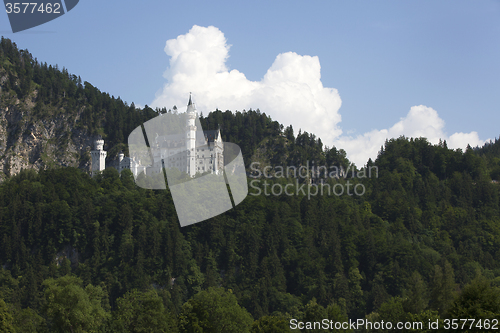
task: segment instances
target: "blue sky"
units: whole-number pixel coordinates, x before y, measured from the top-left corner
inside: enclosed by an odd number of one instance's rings
[[[12,34],[6,13],[0,21],[0,34],[12,40],[42,61],[64,67],[105,92],[142,106],[178,103],[192,90],[199,110],[205,113],[216,106],[222,109],[259,108],[285,125],[292,124],[297,132],[300,126],[320,136],[327,145],[345,149],[358,165],[376,153],[387,136],[428,136],[433,143],[441,136],[458,148],[467,142],[476,145],[500,135],[500,1],[349,1],[254,1],[250,2],[190,1],[146,1],[138,2],[82,0],[72,11],[53,21],[26,31]],[[169,52],[189,55],[192,47],[202,53],[195,57],[174,62],[165,50],[166,40],[174,40]],[[214,72],[201,76],[190,73],[190,61],[195,62],[193,69],[214,66]],[[204,57],[212,43],[221,57]],[[310,100],[306,103],[297,102],[297,95]],[[231,84],[220,82],[226,77],[232,78]],[[265,73],[274,68],[273,78]],[[191,41],[184,46],[182,38]],[[175,74],[186,74],[182,80]],[[218,84],[208,88],[216,80]]]

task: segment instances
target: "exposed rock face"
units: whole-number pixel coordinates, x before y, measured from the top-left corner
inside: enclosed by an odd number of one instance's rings
[[[5,93],[0,90],[0,181],[4,180],[6,176],[16,175],[21,169],[34,169],[38,170],[50,167],[67,166],[78,167],[84,170],[90,170],[90,152],[94,138],[88,134],[86,130],[78,126],[78,120],[83,110],[68,112],[63,109],[46,108],[42,110],[35,108],[36,90],[22,101],[18,100],[12,93]],[[0,81],[5,80],[0,73]]]

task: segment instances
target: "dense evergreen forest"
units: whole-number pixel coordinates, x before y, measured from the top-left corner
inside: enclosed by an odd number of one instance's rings
[[[290,319],[311,322],[365,319],[375,322],[421,321],[426,325],[419,332],[433,331],[426,324],[438,320],[443,331],[447,319],[473,318],[477,322],[467,332],[495,332],[494,319],[500,318],[500,141],[464,151],[448,149],[445,142],[433,146],[425,138],[412,139],[403,137],[387,141],[375,161],[368,161],[365,169],[352,165],[341,148],[325,147],[315,135],[286,128],[259,111],[234,112],[217,110],[200,119],[205,130],[221,127],[223,139],[241,146],[247,167],[253,162],[300,167],[314,160],[314,164],[350,168],[356,176],[374,165],[378,170],[377,176],[333,179],[326,179],[327,185],[344,184],[350,180],[365,187],[364,195],[259,195],[250,195],[239,205],[223,215],[180,229],[170,192],[137,188],[131,173],[108,168],[92,179],[84,169],[55,167],[37,171],[28,169],[6,179],[0,186],[0,332],[291,332]],[[126,135],[138,125],[166,110],[139,109],[98,90],[67,71],[43,64],[5,38],[0,43],[0,70],[2,98],[34,99],[33,117],[49,117],[59,111],[80,113],[79,127],[105,137],[111,150],[126,149]],[[274,186],[296,180],[274,176],[264,180]],[[353,331],[350,327],[341,330],[306,328],[302,332]],[[385,332],[384,328],[357,331]]]

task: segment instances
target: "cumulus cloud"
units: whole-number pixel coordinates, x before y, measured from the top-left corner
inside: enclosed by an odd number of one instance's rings
[[[437,144],[440,140],[446,140],[449,148],[455,149],[459,148],[463,149],[469,144],[472,146],[483,145],[484,141],[480,140],[477,132],[463,133],[458,133],[448,136],[444,130],[445,126],[444,120],[440,118],[437,112],[433,109],[423,105],[412,107],[407,115],[389,129],[375,130],[356,137],[346,136],[342,136],[334,140],[335,145],[340,148],[346,150],[349,159],[359,166],[365,165],[369,158],[375,159],[380,149],[384,144],[386,139],[397,138],[403,135],[407,137],[426,137],[430,143]]]
[[[164,51],[170,58],[169,66],[163,75],[167,82],[156,96],[151,106],[171,108],[176,105],[181,111],[186,104],[189,91],[193,93],[198,111],[208,112],[215,109],[228,110],[259,109],[284,125],[291,124],[297,132],[299,128],[320,137],[325,145],[338,147],[345,150],[349,159],[359,166],[364,165],[369,158],[375,159],[386,139],[396,138],[402,135],[409,137],[425,137],[432,143],[438,143],[440,139],[446,140],[450,148],[464,148],[469,144],[473,146],[484,144],[476,132],[464,133],[456,133],[448,136],[445,131],[445,123],[434,109],[423,105],[411,107],[407,115],[388,129],[376,130],[355,137],[343,135],[340,127],[341,117],[339,112],[341,100],[337,89],[324,87],[321,81],[321,67],[318,57],[298,54],[291,52],[279,54],[274,62],[260,81],[252,81],[247,79],[244,74],[235,69],[229,70],[226,65],[230,48],[224,35],[217,27],[201,27],[195,25],[188,33],[167,41]]]
[[[316,135],[329,142],[342,133],[338,125],[342,118],[338,112],[341,105],[341,99],[336,89],[323,87],[320,72],[321,67],[318,57],[304,56],[291,52],[279,54],[270,68],[260,81],[252,81],[247,79],[244,74],[235,69],[229,70],[226,66],[226,61],[229,55],[229,47],[223,33],[216,27],[206,27],[194,26],[188,33],[167,41],[165,51],[170,58],[170,65],[163,75],[168,81],[158,93],[151,106],[172,108],[173,105],[182,106],[186,104],[188,92],[193,92],[198,110],[208,112],[215,109],[228,110],[259,109],[284,125],[291,124],[297,132],[299,128]]]

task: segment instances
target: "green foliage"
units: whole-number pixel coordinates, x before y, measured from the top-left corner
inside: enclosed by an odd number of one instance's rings
[[[113,313],[112,328],[112,332],[129,332],[133,333],[146,332],[170,332],[175,333],[177,330],[175,321],[165,309],[162,300],[154,290],[150,290],[145,292],[141,292],[137,290],[132,290],[116,301],[116,309]]]
[[[323,319],[328,318],[327,315],[327,311],[324,307],[319,304],[317,304],[316,299],[313,298],[308,304],[306,304],[304,311],[304,321],[307,322],[321,322]],[[308,332],[327,332],[327,330],[321,329],[307,329],[307,328],[303,331]]]
[[[425,282],[422,277],[419,273],[415,271],[408,280],[406,297],[403,302],[403,306],[406,312],[417,314],[427,308],[428,302],[427,288],[426,287]]]
[[[0,299],[0,332],[11,333],[15,333],[16,331],[13,325],[13,318],[10,310],[6,303],[5,303],[3,299]]]
[[[180,332],[219,332],[223,333],[238,332],[248,332],[253,320],[250,314],[243,308],[239,307],[236,297],[230,290],[226,291],[222,288],[211,288],[207,290],[199,293],[183,305],[182,310],[179,316],[179,324]]]
[[[290,327],[289,319],[282,316],[264,316],[253,322],[250,333],[286,333],[293,332]]]
[[[476,319],[476,322],[482,321],[484,325],[487,321],[491,322],[492,319],[498,319],[500,315],[500,289],[497,287],[492,287],[487,279],[481,275],[476,278],[462,290],[459,296],[453,304],[448,314],[449,319],[450,318]],[[497,330],[485,327],[480,327],[476,324],[472,329],[468,329],[467,332],[492,332]]]
[[[435,265],[434,273],[431,282],[431,307],[442,315],[446,313],[451,305],[455,297],[456,293],[456,286],[454,281],[453,268],[449,262],[445,261],[443,267]]]
[[[89,285],[85,288],[82,287],[82,281],[75,277],[67,275],[56,279],[49,279],[44,281],[46,305],[45,306],[45,312],[51,324],[53,330],[57,332],[96,332],[108,315],[103,309],[101,304],[104,294],[101,288]]]
[[[15,297],[15,291],[18,287],[18,281],[11,276],[11,272],[8,270],[1,268],[0,271],[0,299],[4,299],[10,301]]]
[[[46,332],[46,323],[44,318],[40,316],[37,312],[29,308],[26,308],[15,311],[14,318],[14,324],[18,332],[29,333]]]

